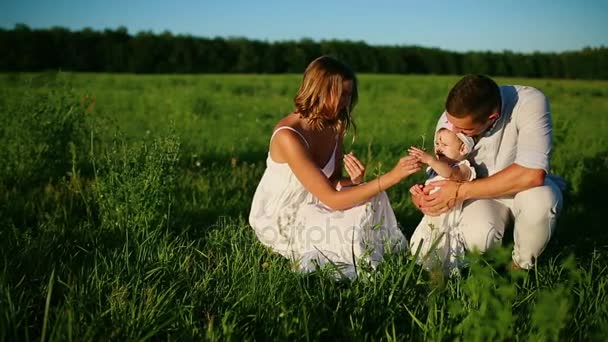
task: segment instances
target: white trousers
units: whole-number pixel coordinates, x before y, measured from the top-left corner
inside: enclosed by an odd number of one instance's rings
[[[562,208],[563,200],[561,191],[555,182],[546,176],[544,185],[526,190],[511,196],[494,199],[480,199],[463,202],[462,215],[459,227],[465,241],[466,250],[476,249],[482,253],[494,245],[501,242],[507,225],[514,219],[514,249],[512,253],[513,261],[522,268],[527,269],[532,268],[536,260],[546,247],[554,231],[556,220]]]

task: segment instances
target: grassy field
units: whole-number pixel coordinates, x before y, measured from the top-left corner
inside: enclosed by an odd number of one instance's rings
[[[460,281],[431,278],[406,255],[390,255],[370,279],[338,283],[322,273],[303,275],[291,272],[289,263],[258,244],[247,220],[251,198],[263,171],[269,137],[276,121],[292,109],[291,100],[300,82],[300,75],[268,75],[143,76],[96,74],[0,74],[0,272],[0,340],[36,340],[243,339],[274,339],[499,340],[603,340],[608,334],[608,231],[602,214],[608,187],[608,82],[519,79],[497,79],[498,83],[527,84],[546,92],[552,105],[555,145],[551,170],[567,179],[570,185],[556,233],[536,268],[529,273],[507,272],[513,231],[507,231],[504,246],[482,257],[470,255],[471,267]],[[369,175],[389,170],[411,144],[430,146],[433,128],[447,92],[458,77],[360,75],[360,102],[355,111],[357,134],[346,139],[346,151],[353,150],[367,165]],[[424,180],[421,174],[388,191],[389,197],[406,236],[410,236],[421,216],[412,206],[406,189],[415,181]]]

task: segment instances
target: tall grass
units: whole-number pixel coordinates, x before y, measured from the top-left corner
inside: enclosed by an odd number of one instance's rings
[[[505,238],[504,246],[482,256],[468,255],[470,267],[459,279],[445,279],[423,271],[409,254],[390,255],[368,279],[338,282],[321,271],[306,276],[292,272],[288,262],[260,245],[246,221],[251,198],[264,167],[268,141],[273,124],[291,109],[291,96],[297,88],[300,76],[150,76],[67,74],[0,74],[1,171],[0,176],[0,339],[5,340],[132,340],[137,339],[210,340],[271,339],[503,340],[602,340],[608,333],[608,238],[602,216],[602,196],[608,189],[605,176],[608,172],[606,83],[550,80],[498,80],[537,86],[549,96],[553,108],[556,145],[552,169],[569,180],[570,188],[554,238],[535,269],[527,273],[508,271],[511,238]],[[371,173],[389,169],[410,144],[422,144],[421,136],[429,136],[453,77],[361,75],[361,101],[355,113],[359,129],[356,139],[346,139],[347,147],[363,158]],[[406,236],[410,236],[420,217],[408,199],[407,183],[388,192]]]

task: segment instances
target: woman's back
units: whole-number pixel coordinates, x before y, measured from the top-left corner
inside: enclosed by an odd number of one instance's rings
[[[289,222],[289,217],[303,203],[314,204],[320,201],[316,198],[302,185],[286,162],[280,163],[273,160],[270,151],[269,151],[266,161],[266,168],[254,195],[249,220],[251,226],[262,232],[270,232],[266,227],[274,225],[278,222]],[[336,144],[328,162],[321,170],[328,179],[334,173],[337,148]],[[281,126],[274,131],[271,137],[269,146],[273,139],[280,130],[288,130],[293,132],[298,135],[307,146],[310,146],[304,136],[295,129],[289,126]],[[261,233],[260,239],[266,244],[271,244],[276,234],[274,232],[270,238]]]
[[[312,62],[306,69],[302,83],[294,99],[295,111],[280,121],[271,137],[265,171],[255,192],[249,217],[249,221],[260,241],[268,247],[295,262],[301,271],[312,271],[318,266],[329,265],[338,267],[341,273],[349,277],[355,277],[359,261],[375,267],[387,249],[403,249],[407,246],[405,238],[400,230],[387,197],[383,190],[398,183],[406,177],[421,169],[416,160],[409,157],[402,158],[392,170],[369,183],[363,183],[365,166],[351,153],[344,157],[344,165],[350,177],[340,177],[342,162],[342,137],[352,123],[351,113],[357,100],[356,78],[350,69],[340,62],[330,57],[321,57]]]

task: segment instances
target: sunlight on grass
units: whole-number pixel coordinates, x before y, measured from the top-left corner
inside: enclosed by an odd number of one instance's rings
[[[505,246],[482,256],[472,254],[460,279],[425,273],[410,254],[390,254],[373,274],[357,281],[335,281],[322,271],[304,275],[292,272],[288,261],[261,246],[247,222],[251,199],[264,168],[269,136],[276,121],[291,110],[300,75],[265,76],[261,75],[149,76],[69,74],[0,74],[0,127],[2,146],[0,153],[0,255],[3,265],[0,275],[0,340],[60,340],[209,339],[213,340],[270,339],[505,340],[600,340],[608,334],[608,234],[603,223],[603,194],[608,193],[608,126],[607,82],[544,80],[501,80],[497,81],[536,86],[550,97],[554,117],[555,141],[552,170],[568,179],[570,187],[556,233],[536,268],[528,273],[509,271],[511,237],[505,236]],[[358,128],[356,140],[346,137],[346,149],[356,152],[374,173],[386,171],[412,145],[427,146],[447,92],[457,77],[360,75],[360,103],[354,113]],[[388,192],[404,234],[410,236],[421,216],[412,206],[407,192],[411,182],[424,180],[422,173]]]

